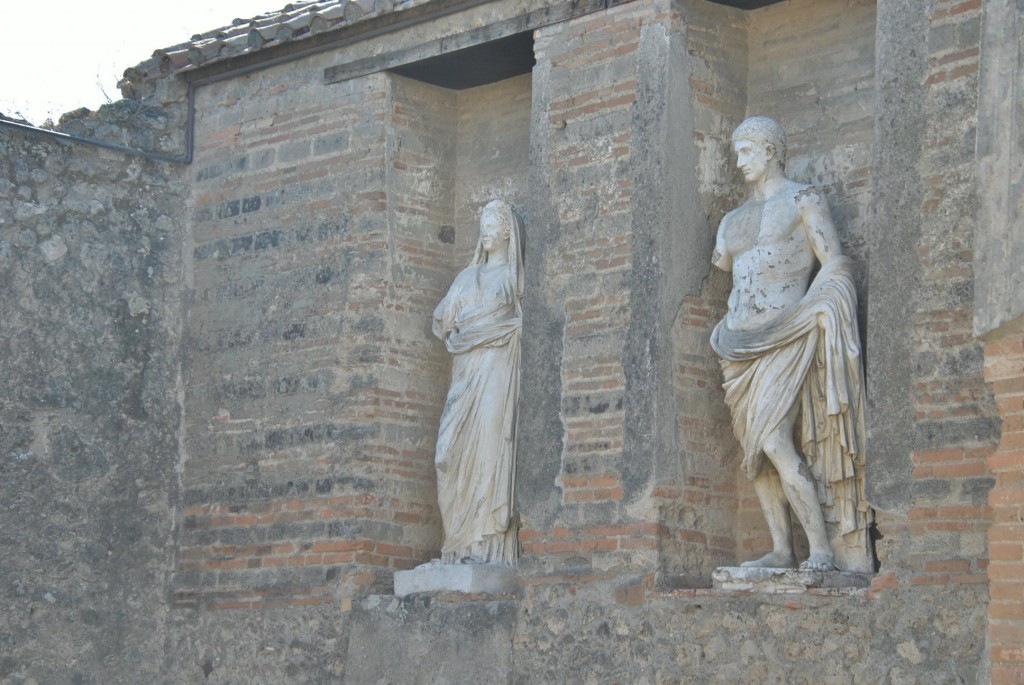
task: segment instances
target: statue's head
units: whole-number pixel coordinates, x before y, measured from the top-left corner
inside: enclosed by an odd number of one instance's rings
[[[780,171],[784,169],[786,158],[786,134],[780,123],[771,118],[763,116],[755,116],[744,120],[735,130],[732,135],[733,148],[737,155],[737,164],[748,180],[754,180],[751,176],[759,176],[774,164]],[[751,157],[748,161],[744,161],[745,156]],[[765,168],[757,169],[758,165]]]
[[[514,280],[517,284],[517,294],[522,295],[525,275],[522,268],[524,231],[522,221],[511,205],[506,200],[496,199],[487,203],[481,212],[480,223],[480,234],[474,256],[470,264],[479,264],[487,261],[487,255],[497,250],[503,250]]]
[[[491,244],[499,243],[503,246],[508,243],[515,228],[516,219],[515,214],[511,206],[503,200],[496,199],[489,202],[482,210],[480,221],[480,239],[487,242],[484,249],[490,249]]]

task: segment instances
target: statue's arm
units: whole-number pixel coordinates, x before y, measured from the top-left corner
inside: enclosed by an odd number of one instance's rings
[[[432,331],[435,336],[442,340],[446,340],[447,336],[453,329],[452,324],[439,316],[437,311],[435,311],[432,326]]]
[[[812,188],[806,188],[798,192],[795,199],[802,216],[808,239],[815,254],[819,261],[823,265],[833,258],[841,255],[841,244],[826,200],[819,192]]]
[[[729,252],[727,246],[726,235],[732,216],[732,211],[721,220],[718,230],[715,247],[711,259],[713,265],[724,271],[732,271],[732,256]]]
[[[449,333],[456,331],[455,320],[459,297],[460,273],[446,295],[436,307],[433,313],[432,329],[435,336],[442,340],[446,340]]]

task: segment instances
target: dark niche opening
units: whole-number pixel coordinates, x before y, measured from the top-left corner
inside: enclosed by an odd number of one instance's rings
[[[500,81],[531,72],[535,62],[532,32],[527,31],[392,68],[391,72],[411,79],[454,90],[462,90]]]

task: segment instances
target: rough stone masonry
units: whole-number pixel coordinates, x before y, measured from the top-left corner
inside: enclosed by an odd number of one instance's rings
[[[1021,211],[1021,3],[1017,0],[787,0],[783,2],[490,0],[306,2],[197,36],[127,71],[119,103],[66,115],[56,127],[76,140],[0,120],[0,682],[13,684],[438,682],[833,683],[1024,683],[1024,323]],[[731,130],[752,113],[774,116],[790,133],[788,175],[823,192],[855,271],[866,365],[868,412],[867,498],[875,509],[877,572],[869,588],[822,588],[784,594],[711,589],[711,573],[766,548],[768,538],[753,490],[742,476],[709,334],[725,309],[729,278],[708,268],[715,229],[744,191],[728,147]],[[450,363],[430,331],[431,312],[471,254],[480,207],[495,196],[511,202],[526,221],[526,283],[516,504],[521,522],[520,593],[497,597],[446,594],[392,597],[392,575],[437,555],[442,542],[432,459]]]

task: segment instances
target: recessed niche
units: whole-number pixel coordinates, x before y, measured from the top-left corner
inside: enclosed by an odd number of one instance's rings
[[[433,85],[455,90],[462,90],[477,87],[530,73],[535,63],[532,32],[527,31],[399,66],[391,69],[393,73]]]

